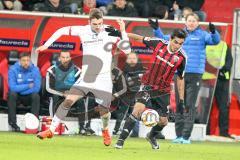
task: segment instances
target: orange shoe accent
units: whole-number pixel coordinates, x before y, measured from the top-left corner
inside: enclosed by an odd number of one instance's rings
[[[109,146],[111,143],[111,137],[109,133],[108,129],[104,129],[106,130],[102,130],[102,134],[103,140],[105,146]]]
[[[52,132],[49,128],[48,130],[43,131],[38,133],[37,136],[38,138],[43,139],[48,138],[52,138],[54,134]]]

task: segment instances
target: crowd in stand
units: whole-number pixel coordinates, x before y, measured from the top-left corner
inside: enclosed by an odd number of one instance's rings
[[[200,21],[205,21],[206,17],[206,13],[200,9],[204,3],[204,0],[31,0],[33,1],[25,0],[0,0],[0,10],[15,10],[19,11],[21,10],[43,12],[68,13],[76,14],[85,15],[89,13],[90,9],[95,8],[100,8],[103,13],[108,16],[131,17],[141,17],[145,18],[149,17],[153,17],[161,19],[183,20],[187,12],[194,12],[199,15]]]

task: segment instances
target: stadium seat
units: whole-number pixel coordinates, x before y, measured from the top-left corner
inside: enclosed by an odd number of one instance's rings
[[[8,59],[8,64],[9,66],[13,65],[18,61],[19,57],[19,52],[16,50],[11,50],[10,52],[9,50]]]
[[[55,65],[57,63],[59,56],[60,53],[56,52],[54,54],[53,52],[50,62],[51,60],[51,65]]]

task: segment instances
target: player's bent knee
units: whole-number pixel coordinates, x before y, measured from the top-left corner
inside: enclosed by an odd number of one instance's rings
[[[145,105],[141,103],[137,103],[137,105],[135,105],[132,113],[136,118],[140,118],[145,109]]]
[[[99,109],[97,109],[100,115],[101,116],[108,115],[108,112],[110,115],[109,109],[105,107],[101,106],[96,107]]]
[[[69,108],[73,105],[74,101],[70,99],[65,99],[63,102],[64,107]]]

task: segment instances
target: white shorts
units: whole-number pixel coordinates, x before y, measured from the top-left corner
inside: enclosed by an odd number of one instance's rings
[[[94,82],[90,83],[84,81],[82,77],[80,77],[78,81],[73,85],[73,87],[80,90],[84,92],[84,94],[88,94],[90,91],[95,96],[96,100],[97,103],[105,107],[110,107],[112,96],[112,88],[113,86],[111,76],[106,75],[104,76],[98,76]]]

